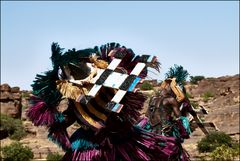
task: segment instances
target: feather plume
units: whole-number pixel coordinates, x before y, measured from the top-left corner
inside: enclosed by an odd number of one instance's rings
[[[184,84],[184,83],[189,75],[188,71],[187,70],[183,70],[185,69],[180,65],[177,65],[175,63],[173,68],[172,66],[166,74],[165,73],[166,78],[174,78],[174,77],[176,78],[176,82],[180,85],[183,86]]]
[[[108,61],[106,62],[110,62],[110,60],[109,53],[113,50],[121,47],[122,46],[118,43],[111,42],[113,43],[110,43],[103,45],[99,47],[95,46],[94,48],[95,52],[99,55],[101,59]]]
[[[37,74],[35,79],[36,79],[32,85],[33,90],[32,93],[43,100],[48,106],[53,107],[57,106],[59,104],[59,100],[60,102],[62,96],[56,88],[56,84],[55,81],[58,80],[58,76],[56,71],[52,70],[47,72],[43,75]]]
[[[159,73],[161,68],[161,63],[156,60],[156,61],[151,62],[147,62],[146,65],[146,66],[154,69],[158,71]]]
[[[53,67],[53,69],[57,70],[58,69],[60,65],[59,63],[62,61],[60,61],[61,59],[62,50],[64,49],[60,48],[61,47],[57,44],[59,43],[52,43],[51,50],[52,50],[52,54],[51,58]]]

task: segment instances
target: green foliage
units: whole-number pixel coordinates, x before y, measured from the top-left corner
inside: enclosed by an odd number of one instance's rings
[[[6,146],[2,148],[2,152],[4,160],[5,161],[30,161],[28,160],[33,159],[33,153],[30,148],[25,146],[25,148],[21,143],[17,142],[14,142],[12,143],[8,146]]]
[[[26,109],[27,107],[28,106],[22,105],[22,110]]]
[[[240,156],[240,143],[234,143],[232,146],[232,147],[234,150],[235,156]]]
[[[207,135],[203,138],[198,143],[197,147],[199,152],[211,152],[213,151],[218,147],[222,145],[225,145],[231,147],[233,145],[233,141],[231,137],[223,132],[213,132],[208,135]]]
[[[149,82],[145,81],[145,83],[144,81],[140,88],[142,90],[152,90],[153,88],[153,87]]]
[[[26,135],[26,133],[22,125],[22,121],[19,119],[15,119],[9,116],[2,114],[1,115],[1,120],[0,125],[1,129],[5,129],[8,133],[9,138],[15,140],[19,140]]]
[[[206,102],[212,97],[214,97],[214,94],[210,91],[206,91],[206,92],[202,94],[203,101]]]
[[[190,101],[190,104],[196,109],[200,108],[199,107],[199,105],[197,101]]]
[[[239,155],[237,152],[237,150],[232,148],[225,145],[221,145],[220,147],[216,147],[216,149],[209,155],[212,160],[215,161],[220,161],[218,160],[225,161],[234,160],[235,157]]]
[[[203,76],[190,76],[190,83],[193,84],[198,84],[198,82],[206,78]]]
[[[238,143],[233,143],[231,147],[223,144],[221,146],[217,147],[216,148],[216,149],[209,153],[204,153],[204,155],[199,157],[200,160],[203,161],[209,161],[207,160],[216,161],[223,161],[238,160],[240,156],[240,144]]]
[[[46,157],[47,161],[60,161],[61,160],[63,156],[58,153],[48,153],[47,158]]]
[[[208,161],[209,159],[208,160],[209,156],[206,154],[202,156],[200,156],[196,157],[200,160],[198,161]]]
[[[22,92],[21,96],[22,94],[22,98],[29,98],[30,96],[31,95],[27,92]]]
[[[190,93],[186,92],[187,99],[188,98],[193,98],[193,97]]]
[[[210,81],[215,81],[217,79],[213,77],[207,77],[209,78],[205,78]]]

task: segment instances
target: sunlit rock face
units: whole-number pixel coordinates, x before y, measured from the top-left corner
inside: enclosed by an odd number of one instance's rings
[[[12,87],[12,88],[7,84],[3,84],[0,87],[1,96],[0,94],[1,111],[1,114],[5,114],[15,118],[21,118],[22,102],[21,104],[22,99],[20,89],[19,87]]]

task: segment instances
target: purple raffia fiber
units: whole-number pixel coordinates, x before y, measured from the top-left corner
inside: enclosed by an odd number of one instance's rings
[[[98,160],[115,161],[122,160],[131,161],[140,160],[144,161],[148,160],[169,161],[174,158],[182,156],[181,160],[185,161],[189,160],[187,154],[182,148],[180,143],[173,137],[169,137],[163,136],[150,132],[148,132],[136,126],[133,126],[131,122],[127,121],[123,122],[123,125],[119,124],[113,123],[114,119],[111,119],[110,124],[104,128],[98,131],[91,140],[93,143],[97,143],[100,147],[83,150],[71,150],[67,151],[65,155],[63,160],[72,160],[76,161],[89,160]],[[118,130],[120,131],[113,131]]]
[[[49,129],[49,131],[48,138],[54,142],[56,143],[64,149],[62,150],[66,150],[65,151],[71,148],[71,145],[68,134],[66,130],[67,129],[64,129],[58,126],[59,127],[53,128],[53,127]]]
[[[88,161],[101,160],[101,155],[102,157],[101,150],[95,149],[90,149],[92,150],[87,150],[81,151],[77,150],[71,151],[66,152],[62,160],[63,161],[71,161],[69,160],[76,161]]]
[[[134,92],[128,92],[121,102],[124,106],[121,112],[124,116],[131,118],[132,121],[133,119],[133,123],[134,123],[139,120],[139,118],[141,115],[139,111],[141,111],[143,108],[144,103],[146,99],[146,95],[145,97],[141,92],[137,92],[133,93]]]
[[[27,113],[27,117],[33,122],[35,126],[43,126],[41,125],[51,126],[54,122],[54,113],[55,108],[50,107],[42,100],[41,99],[34,96],[30,98],[33,103],[33,105],[28,109]]]
[[[109,149],[115,149],[116,155],[114,155],[119,158],[112,158],[114,160],[120,159],[129,161],[134,160],[169,160],[170,157],[179,153],[179,149],[175,138],[169,138],[164,136],[156,135],[157,134],[147,132],[137,127],[133,127],[130,122],[125,122],[124,126],[122,130],[116,133],[109,133],[109,129],[103,129],[96,135],[97,141],[100,145],[101,153],[106,152],[109,159]],[[102,159],[106,160],[106,157],[102,158]]]
[[[138,126],[142,128],[144,128],[148,122],[150,120],[148,118],[144,116],[145,117],[140,118],[139,121],[136,122],[138,122],[137,125]]]
[[[181,137],[181,138],[188,139],[189,137],[189,135],[183,125],[181,120],[177,120],[177,122],[176,123],[180,133]]]

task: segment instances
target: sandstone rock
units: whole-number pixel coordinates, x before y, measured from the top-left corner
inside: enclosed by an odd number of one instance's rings
[[[12,95],[13,99],[18,100],[22,99],[21,98],[21,94],[19,93],[12,93]]]
[[[2,84],[1,86],[0,84],[0,89],[1,91],[5,91],[9,92],[11,89],[9,85],[7,84]]]
[[[19,93],[20,92],[20,88],[18,87],[12,87],[11,89],[11,93]]]
[[[239,103],[240,102],[240,98],[239,95],[235,97],[233,97],[233,101],[236,103]]]
[[[0,100],[2,101],[13,100],[13,98],[12,93],[11,93],[7,91],[1,91]]]
[[[0,97],[1,107],[1,113],[4,114],[17,118],[20,118],[21,116],[21,110],[22,106],[21,101],[21,95],[19,87],[15,87],[11,88],[8,84],[5,84],[1,85],[1,93]]]
[[[24,109],[22,110],[21,119],[24,121],[28,120],[27,113],[27,109]]]
[[[215,78],[205,79],[199,82],[198,86],[194,86],[188,85],[186,89],[188,93],[189,93],[193,96],[195,101],[197,101],[199,105],[206,107],[209,112],[207,116],[205,116],[205,122],[212,122],[216,125],[219,130],[231,135],[238,133],[236,136],[236,140],[239,140],[239,82],[239,75],[234,76],[230,76]],[[199,154],[197,150],[194,146],[196,146],[198,141],[206,135],[199,133],[199,127],[191,135],[190,139],[186,139],[183,144],[186,149],[191,156],[191,160],[200,160],[201,153]],[[201,101],[203,99],[199,97],[206,91],[213,93],[215,99],[211,99],[207,102]]]
[[[37,136],[33,135],[27,135],[25,138],[20,141],[22,143],[27,146],[31,148],[31,149],[34,154],[34,159],[38,160],[41,159],[46,159],[47,155],[51,152],[54,153],[56,152],[62,155],[64,154],[63,150],[60,148],[55,144],[47,139],[47,137],[45,138],[38,138]]]
[[[15,141],[13,140],[12,140],[8,137],[2,140],[1,141],[1,148],[9,145],[13,142]]]
[[[37,127],[37,133],[36,137],[40,139],[46,139],[48,134],[48,131],[46,127]]]
[[[1,102],[0,105],[1,103],[1,114],[5,114],[12,117],[16,118],[20,118],[21,114],[21,111],[19,106],[16,107],[15,103],[12,101],[10,101],[6,103]]]
[[[220,93],[221,96],[225,96],[229,94],[229,93],[233,93],[232,92],[230,87],[226,87],[223,89],[219,89]]]
[[[26,132],[36,135],[37,131],[37,127],[36,127],[31,123],[33,122],[28,121],[24,121],[23,124],[23,126],[26,131]]]

